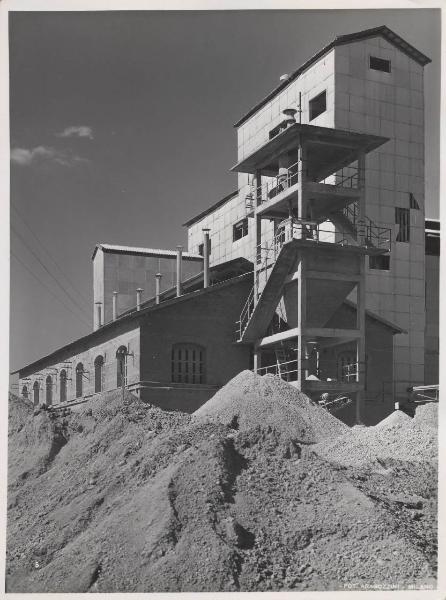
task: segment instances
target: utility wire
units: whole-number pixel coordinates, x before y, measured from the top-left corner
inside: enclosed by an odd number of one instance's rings
[[[70,286],[78,295],[81,300],[90,308],[91,303],[75,286],[70,280],[63,270],[33,230],[28,224],[26,220],[16,206],[12,205],[12,207],[19,217],[23,223],[32,235],[39,245],[54,264],[61,274],[65,279]]]
[[[12,226],[12,229],[29,251],[39,263],[55,282],[58,286],[67,296],[76,307],[85,315],[89,316],[88,312],[83,308],[73,296],[65,288],[55,276],[48,268],[30,246],[20,233],[18,232]]]
[[[88,322],[82,317],[74,312],[70,306],[69,306],[50,289],[44,282],[40,280],[32,270],[16,255],[11,250],[11,255],[35,278],[37,282],[47,289],[53,297],[59,301],[66,308],[79,320],[80,320],[90,328],[90,323]]]

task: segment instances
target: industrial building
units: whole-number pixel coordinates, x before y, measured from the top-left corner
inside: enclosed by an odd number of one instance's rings
[[[336,38],[293,73],[281,76],[279,85],[236,123],[238,150],[233,171],[238,174],[238,189],[187,222],[188,252],[98,244],[93,255],[94,293],[94,325],[92,333],[19,370],[21,394],[51,405],[83,401],[99,392],[124,386],[151,402],[169,409],[193,411],[238,372],[249,367],[259,373],[276,373],[315,399],[326,395],[355,397],[354,410],[346,409],[344,420],[373,423],[384,417],[412,386],[438,382],[439,221],[424,221],[424,114],[423,69],[431,60],[385,26]]]

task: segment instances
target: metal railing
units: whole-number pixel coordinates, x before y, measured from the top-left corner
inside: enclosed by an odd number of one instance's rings
[[[359,187],[359,170],[357,165],[349,165],[328,175],[323,179],[322,179],[317,182],[338,187],[350,188],[355,189]]]
[[[243,307],[240,315],[240,319],[236,323],[236,329],[235,333],[237,341],[241,339],[244,332],[253,312],[255,304],[254,303],[254,286],[250,292],[246,301]]]
[[[436,385],[418,386],[414,386],[411,391],[410,397],[413,402],[418,402],[422,403],[427,402],[439,402],[439,386],[437,383]]]
[[[262,375],[268,374],[272,374],[278,376],[287,381],[293,381],[297,380],[298,376],[298,360],[296,359],[282,362],[277,362],[273,364],[258,368],[257,370],[257,374]]]
[[[245,197],[245,207],[248,212],[254,209],[255,205],[260,205],[274,198],[284,191],[294,186],[299,180],[299,162],[296,162],[259,186],[252,184],[248,184],[240,189],[239,193]],[[311,175],[305,165],[305,160],[303,163],[303,170],[307,180],[334,186],[335,187],[354,188],[359,188],[359,171],[357,166],[351,165],[331,173],[324,178],[320,179]]]

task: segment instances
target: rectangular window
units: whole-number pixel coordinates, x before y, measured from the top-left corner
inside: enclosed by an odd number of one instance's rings
[[[199,244],[198,251],[199,255],[204,256],[204,243],[200,243],[202,244]],[[211,253],[211,239],[209,239],[209,256]]]
[[[410,242],[410,209],[395,207],[395,222],[398,227],[396,235],[396,242]]]
[[[379,255],[377,256],[369,256],[369,269],[386,270],[390,270],[390,255]]]
[[[271,130],[270,129],[269,135],[269,139],[273,138],[286,129],[287,129],[288,125],[288,121],[284,120],[277,126]]]
[[[391,72],[391,64],[390,60],[383,59],[371,56],[369,58],[370,62],[369,63],[370,69],[384,72],[389,73]]]
[[[233,225],[233,242],[234,242],[248,235],[248,218],[246,218]]]
[[[309,110],[310,114],[309,119],[311,121],[321,114],[326,111],[326,90],[308,102],[309,104]]]

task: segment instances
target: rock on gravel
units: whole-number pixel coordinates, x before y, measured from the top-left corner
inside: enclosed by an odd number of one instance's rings
[[[286,435],[303,443],[311,443],[336,437],[347,432],[350,428],[295,388],[278,377],[271,375],[260,376],[250,371],[243,371],[229,382],[206,403],[193,414],[193,420],[209,420],[216,421],[241,431],[269,426]]]

